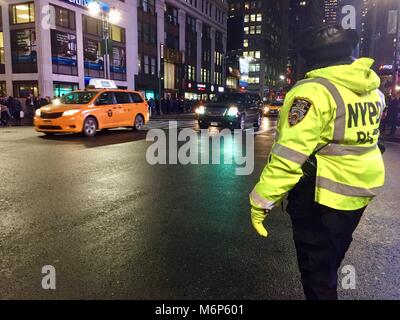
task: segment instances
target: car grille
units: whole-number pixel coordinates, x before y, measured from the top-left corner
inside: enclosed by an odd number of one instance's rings
[[[42,125],[38,127],[40,128],[38,129],[47,130],[59,130],[63,129],[59,126],[44,125]]]
[[[52,113],[47,113],[41,112],[40,118],[41,117],[43,119],[55,119],[60,117],[64,114],[62,112]]]
[[[224,116],[227,110],[227,108],[225,107],[215,107],[207,109],[206,110],[206,115],[211,116]]]

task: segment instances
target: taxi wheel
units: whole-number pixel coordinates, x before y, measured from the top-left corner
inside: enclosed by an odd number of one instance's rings
[[[141,114],[137,115],[134,122],[134,126],[133,127],[134,131],[142,131],[144,127],[144,122],[145,124],[144,118]]]
[[[95,118],[91,117],[87,117],[84,122],[83,129],[83,135],[87,137],[92,137],[96,134],[97,130],[97,122]]]

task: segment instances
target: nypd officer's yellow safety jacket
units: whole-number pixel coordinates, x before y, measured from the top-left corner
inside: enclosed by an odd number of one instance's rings
[[[371,68],[374,60],[367,58],[362,58],[349,65],[339,65],[313,70],[306,75],[306,79],[299,82],[287,95],[279,118],[276,141],[270,155],[269,162],[265,168],[258,183],[250,195],[250,201],[253,207],[261,209],[270,210],[282,200],[285,194],[293,188],[303,175],[302,166],[313,152],[324,146],[322,150],[316,153],[317,165],[315,202],[339,210],[356,210],[366,206],[376,194],[377,190],[384,185],[384,165],[381,153],[377,145],[379,134],[379,124],[385,104],[384,95],[378,90],[381,80]]]

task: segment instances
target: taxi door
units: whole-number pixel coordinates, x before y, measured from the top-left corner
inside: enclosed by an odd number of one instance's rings
[[[118,114],[120,126],[131,126],[134,122],[133,108],[131,98],[129,92],[121,91],[117,92],[113,92],[116,100],[118,110]]]
[[[118,106],[114,97],[114,93],[110,91],[107,91],[100,94],[96,100],[95,104],[96,108],[95,114],[99,122],[99,128],[107,128],[116,127],[119,125],[120,119]]]

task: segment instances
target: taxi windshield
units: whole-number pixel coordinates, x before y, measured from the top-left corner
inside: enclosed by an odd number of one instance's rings
[[[64,96],[60,99],[60,102],[64,104],[86,104],[90,102],[94,97],[97,93],[98,92],[94,92],[87,91],[83,92],[72,92]]]

